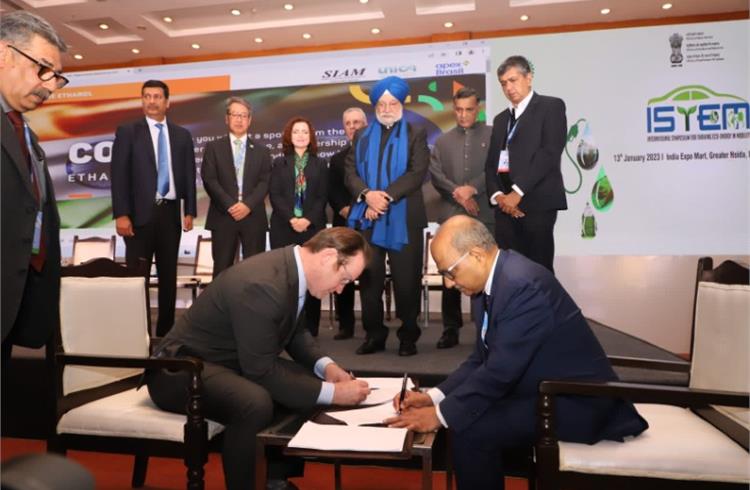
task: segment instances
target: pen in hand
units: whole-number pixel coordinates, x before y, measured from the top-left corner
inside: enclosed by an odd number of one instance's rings
[[[401,390],[399,396],[399,408],[397,414],[401,414],[402,410],[402,406],[405,398],[406,392],[406,387],[407,383],[408,375],[407,373],[404,373]]]

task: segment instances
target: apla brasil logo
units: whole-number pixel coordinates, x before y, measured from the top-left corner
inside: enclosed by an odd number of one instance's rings
[[[646,111],[648,133],[696,132],[745,129],[749,128],[748,115],[750,111],[750,106],[746,100],[735,95],[718,93],[702,85],[686,85],[674,89],[663,96],[650,99]]]

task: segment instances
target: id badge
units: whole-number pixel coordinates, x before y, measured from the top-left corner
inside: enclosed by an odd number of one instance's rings
[[[510,171],[509,164],[509,155],[507,150],[502,150],[499,157],[497,169],[497,173],[507,173]]]
[[[35,221],[33,238],[32,245],[32,254],[38,254],[40,250],[41,242],[42,225],[43,219],[43,215],[42,211],[38,211],[36,217]]]

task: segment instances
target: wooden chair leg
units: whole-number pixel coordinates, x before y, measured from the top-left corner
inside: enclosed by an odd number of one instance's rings
[[[139,488],[144,487],[148,464],[148,460],[149,456],[146,454],[136,454],[134,460],[132,479],[131,484],[132,488]]]

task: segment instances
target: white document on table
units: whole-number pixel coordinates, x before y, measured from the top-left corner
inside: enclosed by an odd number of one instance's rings
[[[356,379],[362,380],[367,382],[371,390],[368,396],[360,405],[378,405],[387,402],[392,402],[393,398],[400,393],[403,381],[403,377],[362,377]],[[408,378],[406,389],[410,390],[415,386],[410,377]]]
[[[369,424],[376,424],[381,423],[386,419],[397,415],[391,401],[382,404],[349,410],[335,411],[324,413],[328,416],[341,421],[351,426],[359,426]]]
[[[407,429],[397,428],[363,427],[343,425],[319,424],[307,420],[288,444],[288,448],[308,449],[330,451],[392,452],[403,452]]]

